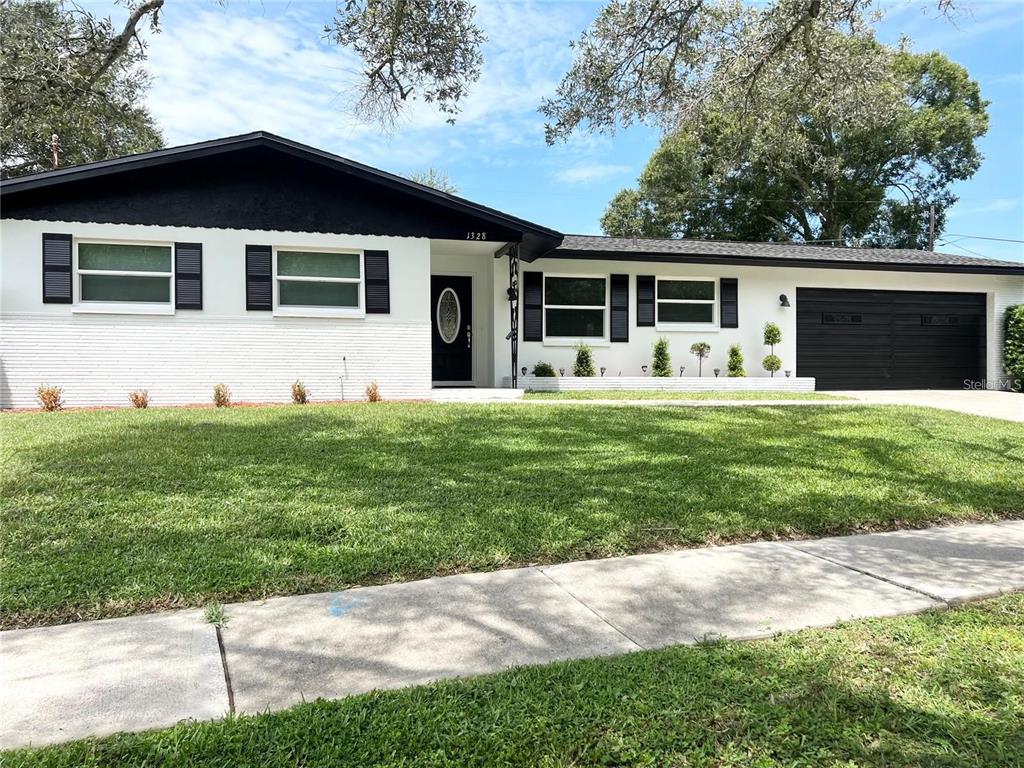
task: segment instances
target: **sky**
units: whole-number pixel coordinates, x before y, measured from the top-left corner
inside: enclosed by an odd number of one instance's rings
[[[600,233],[599,218],[614,193],[634,183],[659,139],[657,129],[638,125],[609,136],[582,133],[557,146],[546,146],[539,104],[552,93],[573,59],[569,45],[599,12],[600,2],[479,0],[476,20],[487,36],[484,68],[453,127],[428,105],[416,102],[392,132],[356,122],[346,108],[359,62],[325,37],[324,27],[333,18],[335,3],[227,0],[223,3],[168,0],[161,14],[161,33],[149,37],[149,68],[154,78],[148,102],[169,147],[262,129],[404,176],[431,167],[447,172],[463,197],[568,233]],[[917,51],[938,50],[967,67],[990,102],[991,129],[979,144],[986,158],[976,176],[955,186],[960,200],[950,212],[942,251],[1024,261],[1024,244],[993,239],[1024,240],[1024,1],[964,0],[953,22],[937,16],[935,1],[889,3],[878,34],[887,43],[908,35]],[[124,9],[114,8],[115,21],[123,19]]]

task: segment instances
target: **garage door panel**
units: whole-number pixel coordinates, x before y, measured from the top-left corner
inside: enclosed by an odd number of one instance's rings
[[[962,388],[964,380],[982,378],[985,364],[985,294],[799,288],[797,293],[797,372],[803,376],[814,376],[820,389]]]

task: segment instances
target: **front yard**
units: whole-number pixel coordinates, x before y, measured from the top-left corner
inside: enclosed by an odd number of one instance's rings
[[[8,627],[63,622],[192,604],[334,589],[431,575],[745,539],[814,535],[945,521],[1024,516],[1024,425],[926,409],[861,407],[679,408],[557,408],[383,403],[324,406],[9,414],[0,417],[2,489],[2,625]]]
[[[979,766],[1010,768],[1024,762],[1024,595],[1017,594],[940,613],[856,622],[835,629],[807,631],[753,643],[722,643],[634,653],[617,658],[575,661],[397,691],[379,692],[339,701],[319,701],[274,714],[244,717],[7,754],[7,765],[28,768],[164,766],[168,768],[390,766],[653,766],[676,767],[873,766],[880,768]]]

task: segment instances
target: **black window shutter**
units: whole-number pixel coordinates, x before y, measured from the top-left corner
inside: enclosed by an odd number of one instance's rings
[[[252,245],[246,245],[246,310],[272,310],[272,246]]]
[[[638,275],[636,279],[637,285],[637,327],[643,327],[655,326],[655,277]]]
[[[735,278],[720,278],[720,327],[725,328],[738,328],[738,280]]]
[[[42,257],[43,303],[72,303],[72,236],[68,234],[53,234],[43,233],[42,238]]]
[[[390,314],[389,261],[389,251],[367,250],[364,254],[365,284],[365,313],[375,313]]]
[[[610,341],[615,342],[629,342],[629,275],[621,274],[613,274],[610,278],[611,311],[610,320]]]
[[[524,272],[522,276],[523,292],[523,341],[543,341],[543,272]]]
[[[202,243],[175,243],[175,308],[202,310]]]

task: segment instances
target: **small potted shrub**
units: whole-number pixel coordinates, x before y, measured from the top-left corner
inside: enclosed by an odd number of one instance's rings
[[[573,368],[573,375],[577,377],[595,377],[596,373],[593,358],[592,351],[589,345],[582,344],[576,345],[576,357]]]
[[[552,365],[546,362],[538,362],[533,368],[531,376],[536,377],[553,378],[557,376],[556,372]]]
[[[144,390],[136,390],[129,393],[129,399],[132,406],[137,409],[144,409],[148,408],[150,398],[149,395],[148,390],[142,389]]]
[[[222,383],[217,383],[213,389],[213,402],[215,406],[219,408],[224,407],[229,407],[231,404],[231,392],[228,386]]]
[[[291,398],[293,404],[302,405],[307,404],[309,400],[309,394],[307,389],[303,382],[298,380],[291,385]]]
[[[706,342],[697,342],[691,345],[690,352],[698,358],[698,377],[701,377],[702,373],[702,366],[703,360],[709,356],[711,351],[711,346]]]
[[[63,391],[61,387],[46,385],[41,385],[37,387],[36,396],[43,411],[52,412],[62,410],[64,406],[64,402],[62,396]]]
[[[729,347],[729,352],[727,366],[727,377],[745,377],[746,373],[744,369],[744,360],[740,344],[734,344]]]
[[[651,374],[654,377],[671,377],[672,373],[671,360],[669,352],[669,340],[665,337],[661,337],[656,342],[653,349],[652,359]]]

